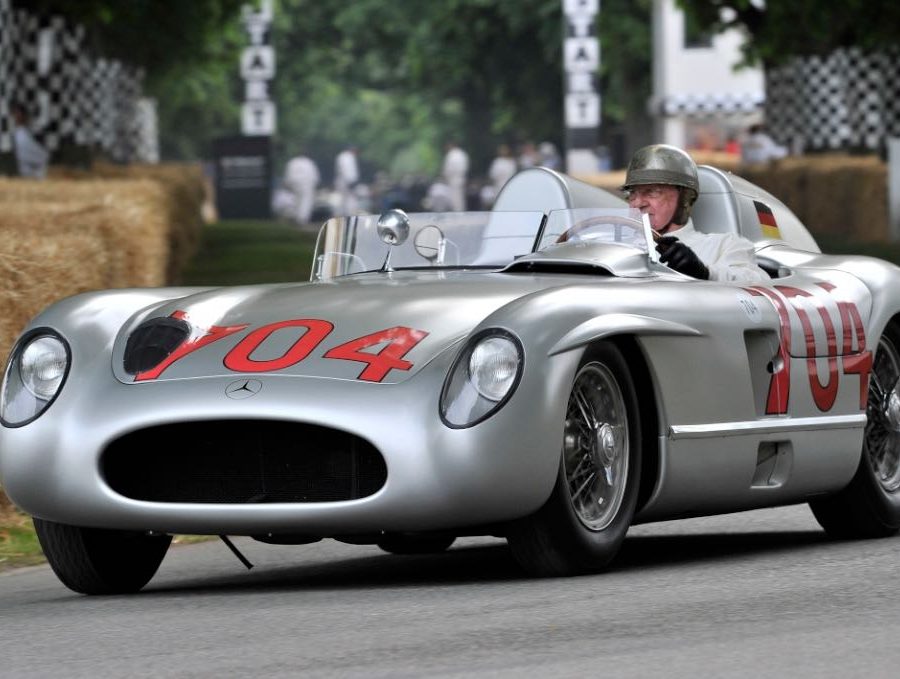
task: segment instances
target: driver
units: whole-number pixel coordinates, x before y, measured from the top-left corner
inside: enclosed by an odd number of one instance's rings
[[[625,183],[621,188],[626,194],[629,206],[638,209],[649,216],[661,262],[682,273],[700,279],[718,281],[755,282],[770,280],[768,275],[757,266],[752,242],[737,235],[728,233],[707,234],[696,231],[690,218],[691,208],[698,196],[699,186],[697,165],[685,151],[671,145],[657,144],[639,149],[634,155],[627,170]]]

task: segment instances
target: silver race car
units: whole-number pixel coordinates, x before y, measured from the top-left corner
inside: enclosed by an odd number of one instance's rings
[[[89,293],[62,300],[36,317],[17,341],[6,370],[0,407],[0,481],[13,502],[31,515],[48,560],[64,585],[92,594],[140,590],[155,573],[174,534],[239,535],[270,543],[301,544],[325,538],[378,545],[392,553],[442,551],[460,535],[503,535],[526,573],[549,576],[598,571],[616,555],[630,524],[807,502],[828,534],[841,537],[885,537],[900,528],[900,295],[900,268],[872,258],[822,255],[806,229],[778,199],[737,177],[701,166],[701,193],[692,215],[698,230],[739,233],[753,241],[769,281],[757,284],[717,283],[685,277],[658,262],[648,221],[616,196],[546,169],[529,169],[510,180],[491,213],[405,214],[399,211],[327,221],[319,235],[312,282],[227,288],[131,289]]]

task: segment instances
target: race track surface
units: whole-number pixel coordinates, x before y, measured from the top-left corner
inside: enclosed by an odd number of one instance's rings
[[[634,527],[614,569],[602,575],[538,581],[521,576],[501,539],[460,539],[446,555],[392,556],[373,547],[345,545],[331,541],[296,547],[269,546],[242,538],[235,542],[256,567],[247,572],[220,541],[172,547],[156,577],[138,596],[84,597],[65,590],[46,565],[0,574],[0,677],[205,677],[209,676],[400,677],[787,677],[900,677],[900,539],[841,543],[828,540],[804,506]]]

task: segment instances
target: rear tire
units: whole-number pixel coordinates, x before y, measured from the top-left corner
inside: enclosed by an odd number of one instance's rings
[[[615,345],[605,342],[589,348],[582,359],[568,400],[558,477],[550,498],[535,514],[511,525],[507,538],[515,559],[528,574],[536,576],[562,576],[596,572],[606,567],[619,550],[634,515],[640,481],[642,441],[639,405],[635,388],[624,357]]]
[[[133,593],[139,591],[153,577],[164,557],[171,541],[171,536],[150,536],[142,532],[120,531],[78,527],[34,518],[33,523],[43,551],[51,567],[62,583],[75,592],[94,595]]]
[[[876,538],[894,535],[900,530],[900,326],[891,322],[879,340],[869,381],[867,408],[867,421],[861,458],[854,477],[848,486],[835,495],[810,502],[810,506],[817,520],[830,536],[843,539]]]

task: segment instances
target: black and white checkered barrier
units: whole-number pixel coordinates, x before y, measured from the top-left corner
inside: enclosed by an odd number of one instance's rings
[[[116,161],[149,160],[141,154],[147,145],[142,133],[147,123],[141,116],[153,111],[152,107],[140,106],[143,73],[120,62],[94,57],[86,47],[86,33],[83,26],[72,24],[60,16],[40,17],[15,6],[12,0],[0,0],[0,152],[10,152],[13,145],[13,124],[11,109],[13,103],[23,104],[31,116],[31,129],[48,150],[55,151],[65,142],[100,148]]]
[[[727,93],[723,94],[684,94],[670,95],[650,101],[650,114],[666,116],[678,116],[701,117],[713,115],[727,115],[752,113],[762,109],[765,99],[761,93]]]
[[[881,151],[888,137],[900,136],[900,48],[868,55],[856,48],[841,48],[824,57],[814,56],[793,59],[783,66],[766,71],[766,120],[769,133],[780,143],[809,150],[869,149]]]

